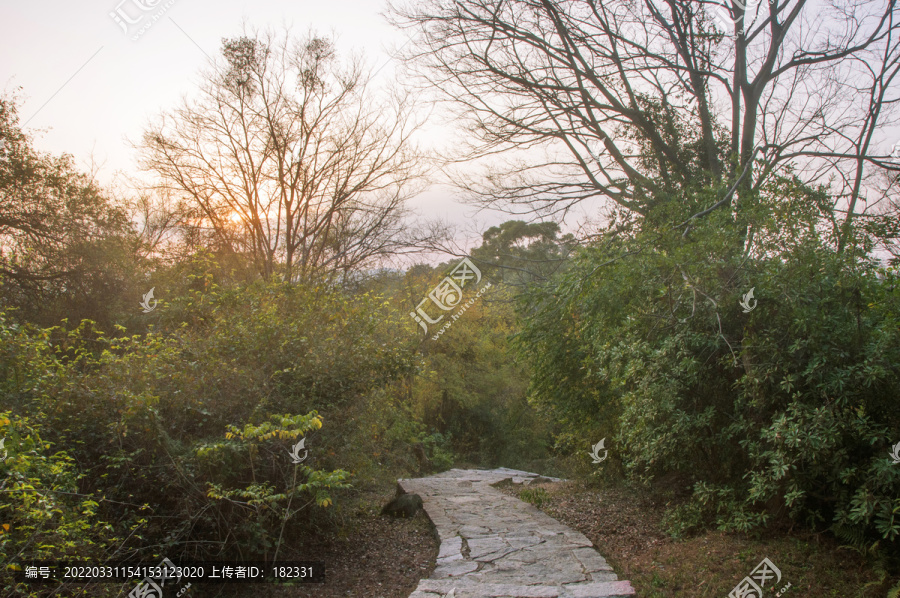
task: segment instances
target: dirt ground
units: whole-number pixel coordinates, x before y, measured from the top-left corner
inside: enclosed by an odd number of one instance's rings
[[[345,526],[343,537],[324,537],[306,541],[302,549],[303,558],[326,563],[325,582],[287,587],[268,585],[235,585],[215,587],[211,586],[192,588],[183,598],[197,597],[236,598],[408,598],[421,579],[429,576],[434,567],[439,545],[427,516],[420,512],[414,519],[396,519],[380,515],[380,498],[363,505]],[[383,503],[391,497],[385,495]]]
[[[546,493],[539,507],[551,516],[588,536],[621,578],[630,580],[640,598],[720,598],[727,595],[763,558],[768,558],[782,570],[782,585],[791,584],[784,596],[817,596],[821,598],[883,598],[894,580],[880,576],[866,559],[839,545],[829,535],[787,530],[766,530],[754,536],[709,531],[684,539],[671,538],[663,531],[662,516],[665,508],[638,491],[624,487],[600,488],[569,482],[528,487],[532,492],[542,488]],[[239,586],[194,588],[185,596],[259,598],[408,598],[420,579],[430,576],[439,546],[423,513],[412,519],[393,519],[379,515],[380,498],[365,505],[344,525],[343,537],[322,538],[307,543],[302,552],[326,563],[326,582],[285,588],[270,586]],[[500,490],[518,497],[524,488],[505,483]]]

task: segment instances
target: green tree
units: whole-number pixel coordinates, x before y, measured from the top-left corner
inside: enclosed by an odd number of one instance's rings
[[[893,403],[899,391],[900,336],[896,270],[885,269],[875,260],[837,250],[837,238],[821,225],[830,200],[822,190],[812,190],[791,179],[778,179],[766,186],[749,222],[755,233],[745,255],[733,255],[736,231],[722,225],[728,214],[712,215],[685,239],[677,230],[635,226],[607,230],[602,243],[581,252],[570,270],[547,287],[534,289],[523,305],[524,330],[517,346],[534,371],[531,397],[545,415],[561,423],[560,445],[571,451],[588,449],[589,438],[607,437],[610,451],[636,480],[664,482],[668,490],[688,490],[692,499],[674,513],[673,530],[711,523],[723,529],[747,530],[773,520],[790,518],[814,526],[822,526],[859,545],[897,550],[900,521],[896,517],[900,472],[889,463],[888,448],[900,438],[900,421]]]
[[[582,200],[599,197],[632,214],[656,219],[678,215],[682,222],[720,208],[732,214],[731,224],[748,234],[742,212],[753,212],[754,196],[771,177],[793,167],[808,184],[815,176],[831,181],[832,218],[839,249],[846,247],[870,175],[884,167],[898,169],[888,158],[890,140],[879,142],[878,130],[896,123],[895,101],[900,65],[896,1],[859,3],[851,1],[774,0],[754,3],[724,0],[458,0],[396,1],[391,7],[398,26],[414,32],[407,58],[450,106],[468,135],[454,159],[487,159],[484,177],[460,181],[482,204],[521,212],[562,214]],[[729,187],[737,183],[736,192],[696,204],[696,186]]]
[[[472,250],[471,257],[479,267],[483,267],[487,276],[496,281],[503,281],[511,285],[523,286],[529,283],[546,281],[564,266],[570,253],[575,246],[575,239],[570,233],[560,237],[560,226],[554,222],[527,223],[519,220],[511,220],[490,228],[483,235],[481,245]]]
[[[34,151],[31,139],[19,128],[17,106],[11,98],[0,98],[0,138],[6,142],[5,158],[0,164],[0,305],[14,310],[17,317],[51,326],[63,318],[71,318],[74,322],[86,317],[100,322],[108,329],[121,313],[124,302],[137,306],[139,298],[134,289],[141,269],[141,243],[134,231],[126,211],[116,206],[90,177],[77,171],[70,155],[56,157]]]

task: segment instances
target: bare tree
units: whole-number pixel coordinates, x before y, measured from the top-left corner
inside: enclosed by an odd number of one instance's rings
[[[503,153],[512,157],[470,188],[480,201],[514,210],[557,213],[589,197],[609,198],[632,213],[648,216],[661,207],[671,214],[671,202],[691,202],[685,189],[698,185],[736,185],[734,192],[706,206],[687,203],[673,213],[698,217],[727,204],[739,215],[741,197],[748,198],[777,170],[791,165],[809,181],[835,180],[835,229],[846,237],[864,187],[866,168],[891,165],[885,140],[877,137],[879,129],[896,122],[898,47],[897,1],[849,0],[424,0],[391,7],[394,22],[417,33],[408,61],[458,109],[474,136],[467,159]],[[724,12],[727,30],[717,26],[715,10]],[[837,215],[842,206],[847,215],[841,223]]]
[[[421,156],[410,141],[417,124],[411,116],[411,97],[399,93],[377,96],[371,89],[371,78],[359,60],[339,62],[332,41],[311,35],[301,40],[269,34],[223,40],[223,61],[206,77],[199,98],[187,101],[145,131],[143,142],[143,166],[159,175],[161,190],[187,198],[195,211],[189,223],[210,230],[220,246],[251,256],[263,277],[278,273],[288,279],[351,270],[397,250],[404,204],[422,171]]]

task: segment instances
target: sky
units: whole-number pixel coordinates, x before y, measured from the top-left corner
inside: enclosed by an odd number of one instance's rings
[[[244,27],[281,29],[288,25],[299,36],[310,30],[336,35],[340,53],[361,52],[381,80],[392,80],[397,66],[388,53],[408,42],[407,34],[392,27],[383,16],[386,0],[81,0],[77,2],[58,0],[0,0],[0,93],[17,93],[21,97],[20,120],[40,151],[72,154],[81,170],[96,171],[100,182],[110,184],[118,173],[137,174],[136,153],[130,144],[140,140],[142,128],[156,115],[177,105],[183,96],[194,94],[202,71],[217,54],[222,38],[240,35]],[[460,193],[449,187],[434,186],[411,201],[409,206],[417,218],[440,219],[454,224],[475,235],[511,217],[495,211],[479,211],[458,201]],[[564,229],[570,230],[587,217],[597,217],[596,206],[586,205],[584,210],[568,218]],[[900,140],[900,132],[887,137]]]
[[[407,42],[407,34],[392,27],[382,14],[387,4],[379,0],[253,0],[83,0],[75,2],[56,0],[0,0],[0,93],[17,93],[22,99],[20,121],[40,151],[72,154],[82,171],[97,171],[98,180],[109,185],[119,173],[137,174],[136,152],[130,145],[139,141],[143,127],[160,112],[175,107],[183,96],[194,93],[202,71],[219,50],[222,38],[240,35],[244,28],[290,27],[300,37],[309,30],[336,35],[340,52],[360,52],[383,81],[392,78],[396,66],[388,53]],[[497,212],[479,212],[457,201],[458,193],[448,187],[433,187],[414,199],[409,206],[417,218],[443,219],[471,231],[482,231],[511,217]]]

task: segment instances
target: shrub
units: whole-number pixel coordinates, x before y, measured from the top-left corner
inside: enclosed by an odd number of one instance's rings
[[[518,347],[533,369],[532,400],[549,417],[560,422],[557,444],[568,451],[585,450],[590,438],[606,437],[621,455],[630,475],[639,480],[664,482],[671,489],[686,489],[692,499],[675,514],[675,526],[682,534],[694,526],[712,524],[724,529],[748,530],[780,517],[829,528],[863,546],[877,543],[896,551],[900,522],[900,469],[891,466],[887,447],[900,439],[896,398],[900,392],[900,298],[897,293],[897,272],[866,257],[864,247],[838,252],[821,219],[824,195],[783,179],[766,190],[756,209],[744,211],[748,228],[736,226],[727,212],[713,213],[683,237],[681,229],[624,226],[608,233],[602,244],[582,251],[571,270],[548,287],[531,292],[523,306],[526,324]],[[752,287],[759,304],[746,314],[739,304]]]
[[[0,321],[0,378],[3,406],[27,416],[45,440],[64,448],[79,466],[72,469],[78,493],[107,498],[95,510],[100,520],[119,521],[124,530],[135,528],[120,550],[129,555],[153,560],[161,549],[172,559],[271,557],[283,545],[285,536],[328,519],[340,492],[349,487],[350,472],[341,466],[354,457],[333,442],[342,434],[328,434],[329,427],[346,429],[352,435],[359,422],[342,419],[349,409],[415,368],[412,353],[394,340],[396,317],[377,296],[347,296],[334,287],[260,283],[225,289],[212,283],[168,300],[183,319],[180,323],[163,318],[163,329],[129,337],[121,326],[111,339],[86,322],[73,329],[31,329]],[[291,463],[290,448],[302,434],[308,439],[309,459],[296,466]]]
[[[0,573],[0,584],[5,594],[38,595],[31,584],[17,585],[8,566],[34,560],[59,560],[91,562],[98,554],[110,554],[121,540],[112,525],[98,516],[103,497],[79,492],[79,476],[73,459],[64,451],[54,451],[50,443],[42,440],[38,431],[27,419],[0,412],[0,437],[4,445],[0,452],[0,475],[4,479],[0,489],[0,560],[5,564]],[[130,533],[136,530],[138,523],[119,530]]]

